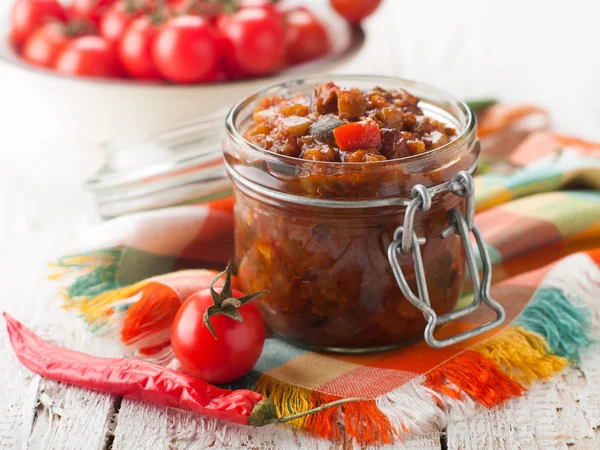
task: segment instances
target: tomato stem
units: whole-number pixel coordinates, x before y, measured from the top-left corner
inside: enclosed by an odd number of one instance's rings
[[[204,315],[203,320],[204,323],[216,340],[217,336],[212,325],[210,317],[221,314],[239,322],[243,322],[243,318],[238,309],[251,301],[267,292],[266,290],[255,293],[239,298],[233,296],[231,280],[231,262],[229,262],[225,271],[222,272],[211,282],[210,287],[211,296],[214,304],[207,309]],[[226,276],[225,281],[220,293],[215,292],[213,285],[224,275]]]
[[[66,35],[74,37],[93,32],[93,27],[87,20],[83,19],[74,19],[65,25],[63,29]]]
[[[165,0],[157,0],[156,7],[154,13],[150,15],[150,22],[155,25],[161,25],[164,20],[164,10]]]
[[[125,5],[125,10],[128,14],[132,14],[137,11],[137,6],[135,2],[135,0],[126,0],[124,1]]]

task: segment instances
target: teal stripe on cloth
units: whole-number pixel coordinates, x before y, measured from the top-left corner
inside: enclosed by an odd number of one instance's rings
[[[564,171],[555,166],[549,166],[547,167],[536,168],[536,170],[529,170],[527,169],[516,172],[505,180],[504,186],[512,191],[518,191],[528,186],[537,184],[538,183],[549,183],[554,186],[562,177]]]
[[[550,287],[542,287],[535,292],[532,299],[513,323],[516,326],[521,326],[527,330],[538,334],[544,338],[549,345],[551,353],[564,357],[575,363],[580,360],[580,353],[582,349],[590,345],[593,341],[590,334],[591,330],[592,313],[584,304],[575,305],[561,289]]]
[[[511,173],[502,175],[491,173],[483,174],[478,177],[480,185],[484,191],[495,186],[500,186],[512,192],[513,199],[515,198],[556,189],[564,184],[565,180],[565,174],[582,169],[587,169],[600,167],[600,159],[591,156],[587,157],[575,152],[567,151],[562,151],[556,158],[542,160]]]
[[[264,348],[259,360],[255,366],[254,369],[264,373],[276,368],[289,361],[307,352],[307,350],[300,349],[278,339],[267,339],[265,342]]]
[[[275,338],[268,338],[265,342],[262,354],[252,370],[245,376],[233,382],[221,386],[228,389],[254,389],[259,378],[265,373],[276,368],[301,355],[309,352],[293,346],[285,342]]]

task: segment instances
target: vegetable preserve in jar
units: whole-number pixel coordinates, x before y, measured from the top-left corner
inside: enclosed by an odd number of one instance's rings
[[[226,165],[234,186],[236,258],[239,281],[244,292],[269,291],[256,300],[267,325],[274,334],[301,346],[319,350],[359,352],[396,347],[423,334],[427,324],[433,346],[440,346],[432,337],[434,325],[446,322],[456,304],[465,278],[465,255],[472,269],[473,250],[464,243],[464,227],[449,216],[455,215],[472,230],[472,205],[456,175],[471,178],[479,153],[474,116],[465,104],[429,86],[394,78],[355,76],[341,76],[330,79],[305,79],[272,86],[245,98],[232,109],[227,119],[227,135],[224,145]]]

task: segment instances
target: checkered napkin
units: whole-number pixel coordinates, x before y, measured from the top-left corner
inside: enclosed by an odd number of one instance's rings
[[[521,395],[530,383],[552,376],[568,364],[576,364],[580,353],[590,342],[600,304],[600,249],[600,202],[600,146],[546,132],[533,133],[502,157],[521,167],[506,174],[489,173],[476,177],[477,223],[481,228],[494,265],[492,296],[505,307],[507,318],[504,326],[477,338],[442,349],[432,349],[422,341],[395,351],[360,356],[323,354],[302,350],[275,339],[267,339],[263,354],[253,370],[232,387],[253,389],[273,399],[281,415],[295,414],[341,398],[360,397],[367,400],[347,403],[294,421],[292,425],[330,439],[340,438],[341,430],[363,444],[391,442],[406,433],[426,433],[443,428],[448,408],[471,410],[474,402],[491,407],[513,396]],[[127,354],[164,364],[174,363],[169,344],[169,326],[179,305],[192,291],[205,287],[214,274],[210,268],[220,268],[232,256],[232,200],[226,199],[211,204],[183,206],[125,216],[100,225],[76,243],[69,253],[55,264],[56,276],[68,280],[64,292],[65,306],[78,310],[94,332],[110,332],[124,343]],[[492,313],[483,307],[471,315],[442,327],[436,335],[441,339],[491,320]],[[468,292],[460,302],[469,302]]]

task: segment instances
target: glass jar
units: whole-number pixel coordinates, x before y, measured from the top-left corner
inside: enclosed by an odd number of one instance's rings
[[[465,198],[455,193],[457,173],[473,173],[479,154],[475,117],[465,104],[432,87],[396,78],[361,76],[336,76],[290,81],[267,88],[242,100],[229,112],[224,150],[227,169],[234,186],[236,259],[239,281],[243,292],[269,291],[256,301],[272,333],[300,346],[318,350],[353,352],[380,350],[402,345],[422,334],[427,325],[436,327],[426,307],[445,317],[455,308],[465,277],[465,248],[457,226],[447,232],[449,211],[455,210],[465,217]],[[251,121],[254,107],[264,97],[273,95],[310,94],[314,86],[331,80],[342,87],[403,89],[421,99],[419,105],[425,114],[447,123],[458,131],[457,138],[444,146],[418,155],[394,160],[366,163],[337,163],[308,161],[270,152],[246,141],[242,136]],[[417,259],[421,259],[427,292],[421,284]],[[406,248],[396,252],[408,227],[412,228],[404,238]],[[419,306],[409,294],[418,291]],[[397,261],[397,274],[389,263]]]

